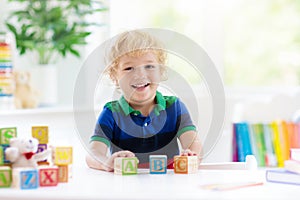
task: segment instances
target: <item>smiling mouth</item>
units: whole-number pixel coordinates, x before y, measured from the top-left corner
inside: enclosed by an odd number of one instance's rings
[[[130,85],[135,89],[146,88],[147,87],[151,84],[149,83],[145,83],[147,84],[138,84]]]

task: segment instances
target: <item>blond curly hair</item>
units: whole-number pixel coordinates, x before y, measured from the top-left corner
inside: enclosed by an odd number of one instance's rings
[[[167,54],[162,44],[159,40],[148,33],[138,30],[134,30],[132,31],[127,31],[117,36],[113,44],[109,50],[106,56],[107,69],[105,71],[109,76],[114,83],[117,82],[116,78],[116,74],[118,67],[120,59],[123,56],[128,55],[132,57],[137,57],[141,56],[150,51],[154,53],[157,57],[158,62],[161,66],[161,73],[164,78],[162,79],[166,79],[166,68],[165,64],[167,59]]]

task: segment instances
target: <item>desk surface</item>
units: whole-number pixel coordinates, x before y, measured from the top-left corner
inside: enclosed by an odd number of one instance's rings
[[[43,187],[33,190],[21,190],[9,188],[9,189],[4,188],[0,189],[0,199],[11,200],[11,199],[34,200],[38,199],[41,200],[56,200],[102,199],[192,199],[282,199],[299,199],[300,186],[273,183],[265,182],[264,170],[253,171],[239,170],[199,170],[197,174],[191,174],[187,175],[181,174],[175,174],[171,171],[164,175],[151,175],[142,169],[138,175],[123,176],[101,171],[90,169],[85,166],[73,169],[73,177],[69,183],[61,183],[55,187]],[[247,182],[249,181],[263,181],[264,185],[243,188],[226,191],[220,191],[204,190],[201,186],[207,184],[211,184],[235,182]]]
[[[145,199],[180,199],[184,200],[189,199],[195,199],[199,200],[204,199],[234,199],[238,200],[245,199],[299,199],[300,190],[300,186],[265,182],[265,169],[260,169],[256,171],[238,170],[200,170],[195,174],[174,174],[173,170],[168,171],[166,175],[150,175],[147,170],[140,170],[138,175],[123,176],[88,168],[85,163],[85,152],[76,137],[69,141],[74,144],[73,171],[73,178],[67,183],[60,183],[55,187],[42,187],[32,190],[22,190],[11,188],[0,188],[0,200],[71,200],[108,199],[112,200],[123,199],[127,200],[138,199],[138,200]],[[263,182],[263,185],[243,188],[227,191],[218,191],[204,190],[201,186],[209,184],[232,183],[239,183],[242,182]]]

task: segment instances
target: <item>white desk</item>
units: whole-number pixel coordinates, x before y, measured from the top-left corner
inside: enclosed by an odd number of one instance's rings
[[[200,187],[204,184],[219,183],[264,180],[264,170],[253,172],[238,170],[240,171],[218,170],[202,170],[195,174],[184,175],[182,174],[174,174],[172,170],[165,175],[158,175],[142,174],[126,176],[115,175],[111,173],[93,170],[84,166],[74,168],[74,178],[68,183],[61,183],[55,187],[45,187],[32,190],[4,189],[0,189],[0,200],[20,199],[25,200],[60,200],[64,199],[72,200],[95,199],[177,199],[259,199],[299,199],[300,186],[280,184],[266,182],[261,186],[256,186],[226,191],[215,191],[205,190]]]
[[[195,174],[184,175],[174,174],[172,170],[165,175],[159,175],[141,174],[129,176],[122,176],[111,173],[93,170],[88,168],[85,164],[84,156],[85,152],[76,134],[72,128],[72,119],[68,113],[58,113],[44,112],[40,115],[35,113],[27,114],[23,112],[17,115],[11,114],[0,114],[1,126],[13,125],[14,121],[18,122],[19,133],[29,134],[31,124],[43,124],[47,123],[51,129],[51,136],[53,144],[62,144],[73,145],[74,151],[73,179],[68,183],[61,183],[56,187],[43,187],[33,190],[21,190],[9,188],[0,188],[0,200],[75,200],[98,199],[126,199],[130,200],[135,199],[180,199],[184,200],[189,199],[235,199],[239,200],[244,199],[299,199],[300,193],[300,186],[270,183],[265,182],[264,170],[260,170],[256,172],[247,171],[211,170],[202,170]],[[247,181],[263,181],[265,185],[244,188],[228,191],[220,192],[201,189],[201,185],[231,182],[244,182]]]

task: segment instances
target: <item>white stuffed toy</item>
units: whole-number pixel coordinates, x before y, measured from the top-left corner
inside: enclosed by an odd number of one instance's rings
[[[12,163],[12,167],[31,167],[35,168],[39,165],[38,164],[37,162],[45,160],[50,155],[51,151],[47,149],[41,152],[37,153],[38,145],[39,143],[37,139],[33,138],[25,138],[27,139],[19,138],[11,138],[10,141],[10,147],[8,147],[5,151],[5,155],[7,160],[8,160]]]

